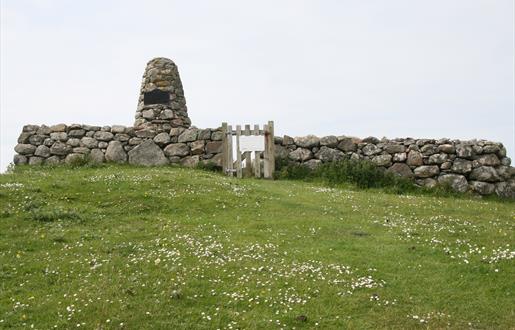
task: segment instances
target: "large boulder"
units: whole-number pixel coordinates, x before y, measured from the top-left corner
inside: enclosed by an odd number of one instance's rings
[[[171,142],[171,139],[169,134],[165,132],[164,132],[157,134],[153,139],[155,143],[161,146],[163,146]]]
[[[417,151],[413,150],[412,150],[408,153],[407,158],[407,162],[406,160],[407,165],[412,166],[419,166],[423,164],[423,158],[421,153]]]
[[[295,144],[299,147],[306,148],[310,148],[314,147],[319,146],[320,142],[319,138],[313,135],[307,135],[309,136],[299,137],[295,137],[294,140]]]
[[[50,150],[51,154],[56,155],[66,155],[70,153],[71,153],[72,149],[70,146],[62,142],[55,142],[50,148]]]
[[[102,163],[105,161],[105,157],[103,152],[99,149],[92,149],[89,155],[90,161],[93,163]]]
[[[98,141],[95,139],[91,137],[83,137],[81,140],[82,145],[83,145],[88,148],[92,149],[97,147],[98,145]]]
[[[474,191],[482,195],[489,195],[495,192],[495,185],[491,183],[489,183],[478,181],[470,181],[470,188]]]
[[[410,167],[404,163],[394,163],[387,171],[403,177],[409,178],[413,178],[414,175]]]
[[[439,165],[444,163],[448,158],[448,154],[444,153],[437,153],[432,155],[431,155],[428,160],[428,164],[434,165],[435,164]]]
[[[27,155],[34,154],[34,153],[36,150],[36,146],[34,146],[30,144],[17,144],[14,149],[17,153],[23,155]]]
[[[389,166],[392,164],[391,159],[392,161],[392,156],[389,154],[382,154],[372,158],[372,161],[375,165],[380,166],[388,167]]]
[[[172,144],[169,144],[164,150],[165,155],[170,157],[175,156],[186,156],[190,154],[190,147],[184,143],[176,143]]]
[[[50,148],[44,145],[41,145],[37,147],[34,153],[36,157],[37,156],[38,156],[46,158],[50,156]]]
[[[155,144],[152,140],[145,140],[140,144],[133,149],[128,153],[129,159],[129,163],[134,165],[155,166],[165,165],[170,163],[159,146]]]
[[[456,149],[452,144],[443,144],[438,146],[438,151],[441,152],[449,154],[451,154],[455,153]]]
[[[457,174],[444,174],[438,178],[438,182],[443,185],[447,185],[453,189],[455,191],[464,193],[464,192],[468,191],[468,183],[465,177],[465,176]]]
[[[339,149],[345,152],[355,152],[357,149],[357,145],[353,140],[353,138],[349,137],[346,137],[342,138],[338,145],[338,149]]]
[[[320,145],[322,146],[326,146],[330,148],[333,148],[337,146],[338,144],[338,139],[336,136],[332,136],[326,136],[321,138],[320,141]]]
[[[313,158],[313,154],[311,151],[311,150],[303,148],[298,148],[291,152],[290,152],[288,156],[291,160],[304,162],[312,158]]]
[[[197,140],[198,134],[198,129],[194,128],[190,128],[192,129],[187,129],[179,135],[178,140],[179,143],[191,142]]]
[[[500,181],[500,178],[495,168],[487,166],[480,166],[480,167],[473,169],[471,173],[470,174],[470,179],[480,181],[491,182],[495,182]]]
[[[472,162],[468,160],[459,158],[456,158],[453,163],[452,168],[451,166],[451,171],[455,173],[466,174],[472,171]]]
[[[345,155],[342,151],[324,146],[322,146],[318,152],[316,154],[316,158],[320,159],[322,162],[326,162],[342,160],[343,159]]]
[[[490,153],[491,154],[485,154],[478,157],[474,162],[475,163],[479,164],[479,166],[496,166],[501,164],[501,163],[498,157],[494,154]]]
[[[123,163],[127,161],[127,155],[125,151],[121,142],[117,141],[111,141],[109,144],[105,153],[105,159],[110,162],[112,162]]]
[[[420,166],[416,168],[415,167],[414,173],[417,178],[426,178],[435,176],[439,174],[440,172],[439,167],[436,165],[423,165],[425,166]]]

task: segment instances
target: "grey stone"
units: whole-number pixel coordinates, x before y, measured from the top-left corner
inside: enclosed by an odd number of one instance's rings
[[[198,129],[194,128],[190,128],[192,129],[187,129],[182,133],[179,135],[178,140],[179,143],[190,142],[197,140],[198,134]]]
[[[220,141],[211,141],[206,144],[206,153],[210,154],[221,153],[222,151],[222,142]]]
[[[36,132],[36,134],[41,135],[48,135],[52,132],[50,128],[51,127],[45,126],[47,125],[42,125]]]
[[[438,148],[436,145],[432,144],[426,144],[422,146],[420,150],[423,155],[428,156],[432,155],[438,152]]]
[[[86,132],[84,129],[74,129],[69,131],[68,134],[69,137],[77,138],[81,138],[85,136]]]
[[[24,131],[22,132],[36,132],[39,128],[39,126],[37,125],[25,125],[22,130]]]
[[[54,156],[49,157],[46,159],[45,160],[44,164],[47,165],[51,166],[60,164],[61,162],[60,158],[59,157],[54,155]]]
[[[209,162],[214,163],[216,165],[221,167],[223,164],[223,154],[220,153],[215,155],[210,159],[209,158]]]
[[[162,150],[151,140],[145,140],[140,144],[133,149],[128,153],[129,157],[129,163],[135,165],[154,166],[165,165],[169,163]]]
[[[455,147],[451,144],[443,144],[438,146],[438,151],[441,152],[449,154],[451,154],[455,153]]]
[[[114,136],[111,132],[101,131],[96,131],[93,137],[99,141],[106,141],[104,142],[110,141],[112,140]]]
[[[425,165],[415,168],[414,173],[417,178],[426,178],[435,176],[439,174],[440,172],[439,167],[435,165]]]
[[[294,142],[298,147],[305,148],[311,148],[316,147],[320,145],[320,139],[317,137],[313,135],[307,135],[309,136],[300,137],[296,137],[294,138]]]
[[[515,180],[511,180],[507,182],[500,182],[495,184],[495,193],[499,196],[505,198],[515,198]]]
[[[293,151],[289,153],[288,157],[293,160],[295,161],[299,161],[303,162],[313,158],[313,154],[311,151],[311,150],[304,148],[298,148]]]
[[[451,166],[451,171],[455,173],[466,174],[472,171],[472,162],[468,160],[459,158],[456,158],[453,163],[452,168]]]
[[[29,143],[36,146],[43,144],[44,140],[48,137],[47,136],[41,135],[35,134],[37,135],[31,135],[29,138]]]
[[[65,132],[67,128],[68,127],[64,124],[59,124],[51,126],[50,127],[50,131],[53,132]]]
[[[504,180],[507,180],[511,178],[511,170],[509,166],[500,166],[496,167],[497,174]]]
[[[72,147],[78,147],[80,144],[80,139],[76,138],[72,138],[68,139],[66,143]]]
[[[181,162],[182,165],[188,167],[196,167],[199,163],[200,159],[201,158],[197,155],[193,156],[189,156],[182,159]]]
[[[143,139],[136,137],[134,137],[129,140],[129,145],[134,145],[132,146],[140,144],[143,140]]]
[[[68,136],[66,132],[54,132],[50,134],[50,138],[56,141],[60,141],[65,142],[68,138]]]
[[[414,175],[410,167],[404,163],[395,163],[390,167],[389,167],[387,171],[403,177],[409,178],[413,178],[415,176]]]
[[[164,150],[165,155],[170,157],[175,156],[186,156],[190,154],[190,150],[189,146],[183,143],[176,143],[174,144],[169,144]]]
[[[98,126],[86,125],[81,125],[83,126],[81,127],[87,131],[98,131],[102,128]]]
[[[295,143],[293,138],[289,136],[285,135],[284,134],[282,143],[284,146],[293,145]]]
[[[324,146],[322,146],[318,152],[316,154],[316,158],[320,159],[323,162],[336,161],[341,160],[343,159],[345,155],[342,151]]]
[[[483,147],[483,153],[485,154],[494,153],[498,153],[500,151],[500,147],[497,145],[487,145]]]
[[[415,180],[417,181],[415,182],[421,186],[428,188],[432,188],[436,187],[438,183],[437,180],[430,178],[427,178],[423,179]]]
[[[363,143],[376,144],[380,142],[380,140],[379,139],[375,137],[370,136],[365,138],[362,141]]]
[[[471,189],[476,192],[482,195],[489,195],[495,192],[495,186],[494,184],[478,181],[470,181],[469,184]]]
[[[333,148],[337,146],[338,144],[338,140],[336,136],[330,135],[332,136],[326,136],[321,138],[320,141],[320,145],[322,146],[326,146],[330,148]]]
[[[102,141],[98,143],[98,148],[102,149],[106,149],[108,146],[108,142]]]
[[[191,142],[191,147],[190,145],[192,155],[198,155],[204,153],[205,140],[198,140],[196,141]]]
[[[223,132],[219,131],[213,131],[211,135],[211,140],[216,141],[221,141],[223,137]]]
[[[124,133],[126,129],[126,127],[122,125],[113,125],[111,128],[111,133],[115,134],[120,133]]]
[[[174,114],[173,110],[167,109],[163,110],[160,116],[163,119],[172,119],[174,118]]]
[[[147,110],[142,111],[142,117],[146,119],[154,119],[155,115],[153,110],[151,109]]]
[[[154,138],[157,134],[155,130],[147,128],[143,128],[145,129],[139,129],[135,131],[135,135],[140,138],[146,139],[150,139]]]
[[[443,174],[445,175],[441,175],[438,179],[438,182],[442,185],[447,185],[453,189],[455,191],[463,193],[467,191],[468,191],[468,183],[465,177],[465,176],[457,174]]]
[[[16,165],[22,165],[27,164],[28,160],[28,158],[27,157],[23,155],[15,154],[13,159],[13,163]]]
[[[407,158],[407,154],[403,152],[404,153],[395,153],[392,158],[393,162],[405,162]]]
[[[511,159],[507,157],[503,157],[502,159],[501,157],[501,164],[505,166],[510,166],[511,164]]]
[[[172,136],[178,136],[187,129],[183,128],[184,127],[173,127],[175,128],[171,128],[169,134]]]
[[[406,163],[410,166],[419,166],[423,164],[423,159],[422,154],[418,151],[411,150],[408,154]]]
[[[479,156],[476,160],[475,158],[474,162],[476,162],[480,165],[478,166],[495,166],[500,165],[500,161],[498,157],[494,154],[487,154]]]
[[[85,154],[71,153],[66,156],[65,161],[66,164],[77,164],[75,163],[81,162],[85,160]]]
[[[275,145],[274,148],[274,154],[276,159],[287,159],[290,151],[289,150],[289,149],[281,145]]]
[[[209,129],[201,129],[203,130],[199,130],[198,135],[198,139],[201,140],[210,140],[211,138],[211,130]]]
[[[34,146],[30,144],[17,144],[14,149],[17,153],[23,155],[27,155],[34,154],[34,153],[36,150],[36,146]]]
[[[493,167],[485,166],[480,166],[480,167],[473,169],[469,176],[472,180],[482,181],[489,182],[495,182],[500,181],[500,178],[496,171]]]
[[[46,146],[42,145],[41,145],[37,147],[34,153],[35,156],[39,156],[45,158],[49,157],[50,155],[50,148]]]
[[[447,161],[445,162],[440,165],[440,169],[443,170],[447,170],[451,169],[453,163],[449,161]]]
[[[118,133],[114,135],[114,140],[122,142],[126,142],[130,140],[130,138],[131,138],[129,134],[122,133]]]
[[[352,138],[348,137],[343,137],[345,138],[342,138],[338,145],[338,149],[339,149],[345,152],[355,152],[357,149],[357,144],[355,143],[354,142]]]
[[[456,147],[456,153],[459,158],[471,159],[474,155],[474,152],[472,146],[467,144],[458,144]]]
[[[77,148],[73,148],[72,152],[75,153],[85,154],[89,154],[90,153],[90,149],[83,147],[75,147]]]
[[[105,157],[103,152],[99,149],[92,149],[89,155],[90,159],[91,162],[97,164],[102,163],[105,161]]]
[[[164,132],[157,134],[153,139],[155,143],[161,146],[163,146],[171,142],[170,136],[168,133]]]
[[[68,145],[65,143],[58,141],[56,142],[54,142],[50,148],[50,153],[53,155],[58,155],[63,156],[69,154],[72,150],[72,148]]]
[[[30,132],[22,132],[19,136],[17,142],[20,144],[28,144],[29,142],[29,138],[34,134]]]
[[[29,157],[28,165],[42,165],[44,160],[44,158],[35,156],[31,156],[33,157]]]
[[[432,164],[431,165],[435,164],[439,165],[444,163],[448,158],[448,154],[442,153],[438,153],[430,156],[428,160],[428,164]]]
[[[117,141],[110,141],[109,144],[105,153],[105,159],[110,162],[125,163],[127,160],[127,155],[125,151],[121,142]]]
[[[302,164],[302,165],[307,167],[312,170],[314,170],[319,167],[322,163],[322,161],[318,159],[311,159],[303,163]]]
[[[364,155],[369,156],[370,156],[381,153],[381,148],[377,146],[374,144],[367,144],[367,145],[363,147],[362,151]]]
[[[387,144],[385,148],[386,152],[390,154],[404,153],[406,151],[406,147],[404,145],[396,144]]]
[[[372,162],[377,166],[379,166],[388,167],[392,165],[391,159],[392,161],[392,156],[389,154],[382,154],[372,158]]]

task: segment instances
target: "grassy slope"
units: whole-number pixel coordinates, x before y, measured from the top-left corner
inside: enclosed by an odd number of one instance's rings
[[[237,180],[206,172],[179,168],[142,168],[109,166],[102,168],[22,168],[0,177],[0,327],[70,328],[79,325],[86,328],[207,328],[374,328],[380,327],[397,328],[514,328],[515,260],[513,256],[515,203],[502,201],[395,195],[374,191],[327,188],[308,183],[283,181]],[[297,318],[306,315],[307,322]]]

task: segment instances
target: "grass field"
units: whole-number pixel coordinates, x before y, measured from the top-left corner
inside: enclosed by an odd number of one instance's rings
[[[515,329],[515,202],[492,199],[462,198],[388,194],[380,190],[360,190],[350,187],[329,188],[321,184],[296,181],[235,180],[205,171],[171,167],[153,168],[108,166],[95,168],[19,168],[0,177],[0,328],[173,329],[307,329],[440,328]]]

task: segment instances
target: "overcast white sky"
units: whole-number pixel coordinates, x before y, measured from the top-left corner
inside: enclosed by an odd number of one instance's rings
[[[515,157],[514,70],[514,0],[423,0],[245,1],[136,1],[1,0],[0,141],[1,170],[11,162],[17,138],[24,124],[80,123],[105,125],[116,124],[132,125],[142,75],[147,61],[158,56],[172,58],[179,67],[190,117],[196,127],[218,127],[222,121],[253,124],[275,120],[276,134],[301,135],[337,135],[442,138],[483,138],[504,142],[511,157]]]

